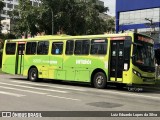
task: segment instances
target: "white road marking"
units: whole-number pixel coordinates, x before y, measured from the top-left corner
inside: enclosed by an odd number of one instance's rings
[[[0,91],[0,94],[3,94],[13,96],[20,97],[27,96],[25,95],[13,93],[8,92]]]
[[[55,90],[47,89],[39,88],[27,86],[19,85],[12,84],[0,82],[0,84],[12,86],[15,86],[24,88],[28,88],[40,90],[47,91],[55,92],[64,93],[69,93],[66,91]]]
[[[100,90],[94,89],[96,90],[92,89],[92,93],[94,91],[98,92],[102,92],[111,94],[116,95],[114,94],[119,95],[121,95],[133,97],[138,97],[145,98],[148,99],[146,98],[151,99],[160,100],[160,97],[145,95],[143,95],[135,93],[124,93],[115,91],[107,90]],[[16,86],[26,88],[39,89],[37,90],[51,91],[55,92],[68,93],[67,91],[62,91],[54,90],[39,88],[31,87],[27,86],[19,85],[4,83],[0,82],[0,84],[3,84],[11,86]],[[18,83],[23,83],[35,85],[46,86],[50,87],[54,87],[54,86],[47,85],[35,84],[24,82],[13,81],[13,82]],[[66,89],[64,87],[60,87],[55,86],[55,89],[57,87],[57,88],[61,88]],[[73,89],[71,88],[66,88],[69,89]],[[84,90],[87,91],[89,90]],[[41,93],[44,94],[46,93]],[[79,90],[81,90],[80,88]],[[57,97],[56,95],[55,97]]]
[[[64,99],[77,101],[82,101],[79,99],[77,99],[65,97],[58,96],[48,95],[46,96],[57,98]]]
[[[53,88],[65,89],[70,90],[81,91],[85,91],[87,90],[74,88],[62,87],[49,85],[45,85],[33,83],[26,82],[16,81],[12,81],[10,82],[21,83],[34,85],[45,86]]]
[[[9,87],[0,86],[0,88],[2,88],[7,89],[20,91],[33,93],[37,94],[41,94],[44,95],[48,93],[38,92],[28,90],[24,90],[15,88]]]
[[[106,90],[107,91],[102,90],[98,90],[99,92],[103,92],[108,93],[115,95],[115,94],[118,95],[132,96],[135,97],[147,98],[151,99],[160,100],[160,97],[150,96],[146,95],[142,95],[133,93],[125,93],[112,91]]]

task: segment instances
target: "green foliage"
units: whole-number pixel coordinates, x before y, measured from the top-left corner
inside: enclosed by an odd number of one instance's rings
[[[0,0],[0,11],[3,10],[4,5],[5,6],[3,2],[1,1],[3,0]]]
[[[7,33],[9,34],[0,34],[0,42],[5,40],[8,39],[16,39],[16,36],[13,34]]]
[[[15,32],[16,36],[27,35],[28,33],[32,33],[30,34],[32,35],[36,34],[37,31],[36,26],[37,21],[37,17],[39,13],[37,11],[37,7],[33,7],[30,3],[30,0],[19,0],[19,4],[17,8],[17,9],[14,10],[10,16],[12,20],[13,25],[14,23],[13,30]],[[39,7],[38,9],[40,9]]]
[[[112,29],[114,25],[115,24],[111,24],[108,28],[108,21],[106,21],[100,18],[99,15],[100,12],[106,12],[109,10],[108,7],[99,6],[95,5],[95,1],[86,3],[87,2],[75,2],[75,0],[41,0],[41,4],[39,7],[35,7],[31,6],[30,1],[31,0],[19,0],[19,5],[17,9],[13,11],[12,17],[13,21],[15,21],[14,31],[15,31],[17,35],[19,35],[31,33],[33,36],[37,34],[37,32],[44,32],[47,34],[51,34],[53,29],[54,34],[56,34],[59,32],[72,35],[93,34],[100,34],[110,30],[112,25]],[[18,12],[20,17],[17,17]]]
[[[110,11],[109,10],[109,8],[108,7],[104,7],[99,5],[95,5],[95,8],[101,13]]]

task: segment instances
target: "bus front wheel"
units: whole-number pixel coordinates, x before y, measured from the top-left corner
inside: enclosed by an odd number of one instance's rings
[[[29,77],[28,75],[29,80],[34,82],[38,81],[38,70],[35,68],[31,68],[29,71]]]
[[[97,89],[102,89],[106,87],[107,83],[107,79],[105,74],[103,72],[99,72],[95,74],[93,79],[93,83],[94,87],[99,88]]]

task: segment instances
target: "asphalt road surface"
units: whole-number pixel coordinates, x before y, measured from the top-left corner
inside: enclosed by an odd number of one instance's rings
[[[25,119],[42,120],[51,119],[51,120],[55,119],[59,120],[63,119],[74,120],[79,120],[84,119],[88,120],[93,119],[98,120],[96,119],[113,120],[117,119],[120,120],[128,120],[133,119],[138,120],[145,119],[151,120],[160,119],[160,117],[156,117],[156,115],[160,115],[160,91],[156,90],[152,91],[153,90],[148,90],[141,92],[129,92],[127,89],[119,90],[113,87],[105,89],[99,89],[93,88],[88,85],[68,82],[46,80],[42,82],[31,82],[27,80],[23,77],[19,76],[4,74],[0,74],[0,105],[1,117],[3,111],[3,115],[0,119],[7,119],[2,117],[8,116],[5,111],[9,112],[12,111],[12,115],[15,117],[18,113],[13,115],[13,111],[14,112],[19,112],[20,117],[24,117],[30,113],[24,113],[26,112],[37,111],[35,112],[42,111],[48,111],[37,114],[39,113],[33,115],[31,112],[31,116],[37,115],[38,117],[42,116],[42,118],[12,118],[16,120],[21,119]],[[146,113],[151,117],[141,117],[141,115],[144,115],[144,111],[150,111]],[[44,115],[49,115],[45,119]],[[134,118],[129,115],[133,116],[134,113]],[[62,111],[64,112],[57,112]],[[109,117],[106,116],[109,115]]]

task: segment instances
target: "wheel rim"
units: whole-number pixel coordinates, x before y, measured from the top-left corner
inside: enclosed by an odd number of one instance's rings
[[[98,85],[102,85],[103,84],[104,78],[103,77],[99,75],[96,79],[97,86]]]
[[[31,73],[31,78],[32,80],[36,78],[36,71],[32,70]]]

